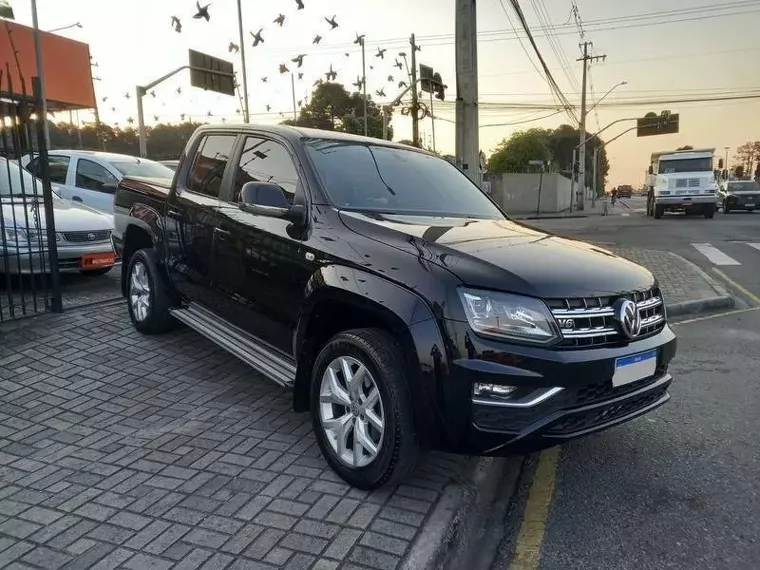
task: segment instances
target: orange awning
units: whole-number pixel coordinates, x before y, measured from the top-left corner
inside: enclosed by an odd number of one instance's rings
[[[94,108],[96,104],[91,71],[89,45],[47,32],[41,32],[45,86],[49,110],[56,111],[85,108]],[[23,94],[19,67],[25,82],[26,95],[32,95],[32,78],[37,76],[33,29],[7,20],[0,24],[0,92],[9,92],[9,71],[13,93]],[[16,54],[14,58],[14,46]]]

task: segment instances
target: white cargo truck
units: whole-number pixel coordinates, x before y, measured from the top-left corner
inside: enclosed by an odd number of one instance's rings
[[[648,188],[647,215],[659,219],[667,211],[681,211],[688,215],[696,214],[703,215],[707,218],[713,218],[716,210],[716,195],[718,186],[713,166],[714,148],[658,152],[652,154],[648,178]]]

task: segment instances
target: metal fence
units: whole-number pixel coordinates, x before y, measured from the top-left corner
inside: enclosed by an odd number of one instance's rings
[[[5,73],[0,72],[0,250],[0,322],[50,311],[60,312],[61,308],[61,292],[55,231],[53,195],[50,182],[43,120],[36,120],[42,116],[39,98],[22,93],[14,93],[7,68]],[[26,158],[33,160],[40,157],[41,179],[32,175],[22,167],[22,161]]]

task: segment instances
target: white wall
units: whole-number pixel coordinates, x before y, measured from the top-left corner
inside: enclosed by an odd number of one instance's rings
[[[490,182],[491,194],[495,201],[499,204],[510,214],[526,214],[537,213],[539,206],[539,173],[534,174],[514,173],[516,174],[484,175],[484,180]],[[544,174],[541,182],[540,213],[556,213],[569,210],[571,201],[571,180],[559,174]]]

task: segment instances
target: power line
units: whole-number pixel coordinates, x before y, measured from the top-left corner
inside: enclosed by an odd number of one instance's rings
[[[572,88],[578,89],[578,84],[576,79],[572,72],[572,67],[562,46],[555,36],[555,30],[543,0],[530,0],[539,21],[541,27],[545,34],[550,46],[556,57],[563,73],[569,84]]]

